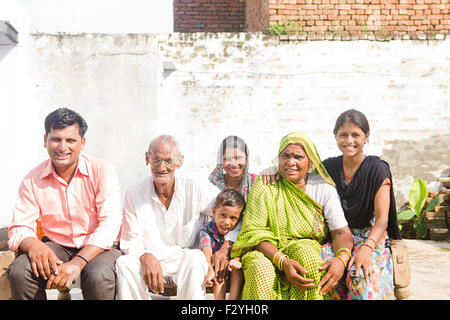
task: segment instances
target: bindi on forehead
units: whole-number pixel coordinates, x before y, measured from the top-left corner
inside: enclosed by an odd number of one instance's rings
[[[293,154],[300,153],[304,154],[306,152],[301,144],[289,144],[282,152],[282,154]]]

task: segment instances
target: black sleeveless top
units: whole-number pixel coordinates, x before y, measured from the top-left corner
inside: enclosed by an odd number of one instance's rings
[[[398,227],[396,206],[393,188],[392,177],[388,163],[375,156],[367,156],[363,161],[348,185],[344,184],[343,161],[343,155],[326,159],[323,163],[326,169],[335,183],[339,195],[341,200],[341,204],[350,228],[364,228],[369,226],[374,216],[374,200],[376,194],[386,178],[391,181],[389,215],[387,230],[388,234],[391,239],[401,239],[400,231]]]

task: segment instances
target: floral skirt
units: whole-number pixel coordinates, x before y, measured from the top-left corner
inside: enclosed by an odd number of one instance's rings
[[[389,248],[388,239],[379,242],[371,256],[374,270],[370,283],[366,283],[362,267],[358,275],[355,274],[355,266],[353,265],[349,271],[345,273],[338,286],[334,291],[330,293],[330,299],[335,300],[376,300],[395,299],[394,291],[393,270],[393,265],[392,256]],[[364,243],[367,239],[371,230],[371,226],[363,229],[351,229],[354,239],[353,256],[359,251]],[[330,242],[321,247],[321,257],[325,262],[335,256]]]

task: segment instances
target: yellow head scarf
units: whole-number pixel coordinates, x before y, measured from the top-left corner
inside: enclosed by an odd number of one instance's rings
[[[300,131],[297,131],[290,133],[283,137],[280,143],[278,155],[273,161],[278,167],[278,158],[281,153],[288,145],[293,144],[301,144],[303,147],[309,159],[313,164],[315,168],[314,173],[320,174],[323,179],[331,185],[335,186],[334,182],[323,165],[314,143],[306,134]]]

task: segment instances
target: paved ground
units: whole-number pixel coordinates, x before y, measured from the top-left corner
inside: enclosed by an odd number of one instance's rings
[[[450,242],[441,242],[426,240],[405,240],[408,246],[408,250],[410,258],[411,270],[411,285],[410,283],[411,295],[410,300],[450,300]]]
[[[450,300],[450,242],[441,242],[426,240],[405,240],[407,245],[410,258],[411,272],[411,282],[410,286],[411,294],[409,300]],[[80,289],[74,288],[71,293],[74,300],[80,300],[82,297]],[[49,299],[56,299],[57,294],[56,290],[49,290],[48,295]],[[212,295],[208,295],[208,299],[212,299]]]

